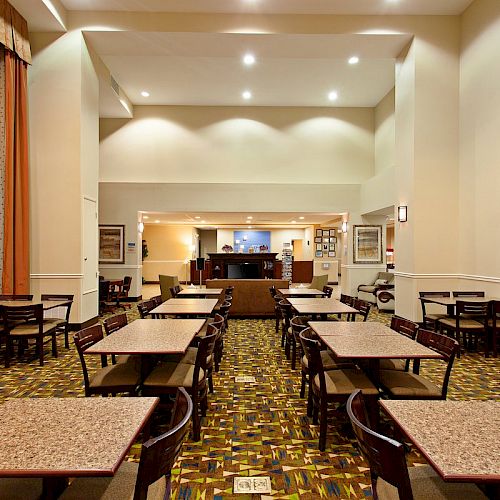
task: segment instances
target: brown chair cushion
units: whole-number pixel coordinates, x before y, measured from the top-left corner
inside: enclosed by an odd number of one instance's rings
[[[484,329],[484,325],[481,323],[472,319],[460,318],[459,323],[459,328],[470,329]],[[456,322],[455,318],[445,318],[438,321],[443,325],[448,326],[454,328],[456,327]]]
[[[381,384],[388,392],[397,397],[405,396],[426,397],[426,396],[439,397],[442,391],[441,388],[422,376],[409,372],[390,370],[380,370],[379,375]]]
[[[66,324],[66,320],[65,319],[57,318],[48,318],[43,320],[44,324],[46,324],[56,326],[61,326]]]
[[[26,323],[28,324],[22,324],[11,329],[10,334],[14,336],[37,335],[39,332],[39,328],[38,324],[32,324]],[[56,328],[57,324],[47,323],[43,322],[43,333],[48,334]]]
[[[58,499],[63,500],[133,500],[135,486],[137,477],[138,467],[138,463],[127,462],[123,462],[114,477],[76,478]],[[148,491],[147,500],[164,500],[167,483],[164,476],[149,486]]]
[[[430,320],[437,321],[441,319],[449,318],[450,317],[445,314],[426,314],[425,318]]]
[[[325,371],[326,390],[328,395],[342,395],[349,396],[355,389],[361,389],[364,395],[378,395],[378,390],[370,381],[366,375],[361,370],[351,369],[338,369],[340,370]],[[319,377],[317,374],[314,379],[314,383],[319,391]]]
[[[42,480],[37,478],[33,479],[23,478],[0,478],[0,500],[37,500],[41,497],[42,491]]]
[[[185,364],[194,365],[196,361],[196,357],[198,352],[198,348],[194,347],[189,347],[186,352],[184,356],[180,361],[180,362]],[[213,355],[210,355],[207,359],[207,366],[209,366],[213,364],[214,358],[213,360]]]
[[[381,359],[380,362],[380,369],[383,370],[394,370],[405,371],[406,366],[406,362],[404,360],[398,359]]]
[[[146,379],[143,384],[145,388],[160,387],[176,388],[178,387],[191,388],[193,379],[194,365],[192,365],[181,363],[162,363],[152,371],[150,375]],[[201,382],[205,376],[204,370],[200,368],[199,378],[199,382]]]
[[[140,381],[140,373],[134,363],[120,363],[118,364],[99,369],[90,379],[90,388],[110,388],[122,386],[130,386],[132,387],[138,385]]]
[[[487,498],[475,484],[466,483],[448,483],[443,481],[430,466],[417,466],[408,468],[408,471],[414,500],[470,500],[483,499]],[[376,488],[379,500],[400,500],[397,489],[387,482],[378,477]]]

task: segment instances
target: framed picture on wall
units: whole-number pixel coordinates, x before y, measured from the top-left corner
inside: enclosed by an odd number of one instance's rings
[[[323,237],[329,237],[330,235],[330,230],[323,230]]]
[[[353,225],[353,263],[358,264],[377,264],[383,262],[382,249],[382,225]]]
[[[320,251],[322,250],[322,246],[321,243],[316,243],[316,251]]]
[[[323,237],[323,243],[327,243],[329,242],[329,238],[327,237]]]
[[[329,246],[329,251],[335,251],[335,245],[334,243],[330,243]]]
[[[316,229],[316,237],[322,237],[323,231],[320,229]]]
[[[330,243],[335,243],[337,242],[337,238],[335,237],[330,237]]]
[[[328,253],[328,257],[334,257],[336,256],[336,252],[334,251],[329,251]]]
[[[316,250],[315,255],[316,258],[324,256],[323,255],[323,254],[321,250],[317,251],[319,250]]]
[[[323,246],[323,251],[326,252],[328,251],[328,244],[324,243]]]
[[[320,237],[315,237],[314,242],[316,243],[320,243],[322,242],[322,238]]]
[[[125,262],[124,253],[124,241],[125,225],[99,225],[99,263],[112,263],[121,264]]]

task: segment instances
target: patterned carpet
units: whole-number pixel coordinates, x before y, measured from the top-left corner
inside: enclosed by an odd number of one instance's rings
[[[318,427],[311,424],[306,414],[305,400],[299,398],[300,370],[292,371],[283,353],[272,320],[230,320],[223,362],[219,373],[214,376],[215,394],[210,395],[208,416],[203,420],[202,439],[199,443],[188,440],[184,445],[182,454],[173,473],[173,499],[244,499],[250,496],[232,494],[234,476],[271,476],[272,494],[260,498],[315,499],[334,497],[343,498],[360,498],[371,497],[370,481],[365,462],[360,456],[348,429],[346,412],[333,411],[328,431],[327,450],[321,454],[317,449]],[[39,367],[37,360],[25,358],[15,361],[8,370],[3,367],[3,346],[0,355],[0,401],[15,397],[46,397],[83,396],[81,368],[75,348],[67,350],[60,344],[60,356],[55,360],[48,352],[45,367]],[[477,354],[468,354],[455,361],[449,391],[449,399],[500,399],[500,382],[498,378],[500,358],[493,359]],[[442,371],[437,362],[423,361],[422,373],[438,381]],[[254,375],[257,381],[252,384],[235,383],[234,375]],[[369,320],[388,323],[391,315],[372,313]],[[408,455],[409,464],[425,462],[415,451]],[[140,447],[137,443],[131,450],[128,460],[137,460]],[[130,321],[138,316],[134,306],[128,314]]]

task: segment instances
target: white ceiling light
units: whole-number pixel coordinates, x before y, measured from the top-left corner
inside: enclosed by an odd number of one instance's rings
[[[252,98],[252,94],[251,91],[247,90],[245,90],[242,94],[243,99],[248,100],[250,100]]]
[[[155,223],[160,223],[160,220],[155,220]]]
[[[201,223],[204,224],[207,222],[205,220],[201,220]]]
[[[249,220],[253,219],[253,217],[251,216],[247,216],[248,221]]]
[[[143,215],[143,219],[149,219],[149,216],[145,215]]]
[[[306,217],[302,216],[298,218],[301,220],[304,220],[305,218]]]
[[[248,229],[251,229],[252,227],[253,226],[248,226]]]
[[[150,93],[146,91],[142,91],[141,94],[144,97],[149,97],[150,95]]]
[[[290,221],[294,224],[296,224],[296,221],[294,220]]]
[[[256,61],[256,60],[254,55],[250,53],[246,53],[243,58],[243,63],[247,66],[249,66],[253,65]]]
[[[330,91],[328,95],[328,99],[331,101],[333,101],[337,100],[338,96],[338,93],[335,91]]]
[[[201,219],[201,217],[199,216],[195,216],[195,219]]]
[[[349,64],[354,65],[358,63],[359,61],[359,57],[355,56],[353,56],[349,58],[348,61]]]

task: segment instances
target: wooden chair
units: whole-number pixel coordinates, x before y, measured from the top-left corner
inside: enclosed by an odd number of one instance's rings
[[[302,348],[300,342],[299,335],[304,329],[308,327],[308,321],[311,319],[307,316],[293,316],[290,322],[290,333],[287,332],[287,337],[290,338],[286,341],[290,346],[290,350],[291,366],[293,370],[296,368],[296,364],[297,354],[299,355],[299,360],[302,356]]]
[[[356,316],[360,316],[362,319],[362,321],[366,322],[371,308],[371,304],[369,302],[359,299],[355,298],[352,302],[352,307],[359,311],[359,313],[351,315],[351,320],[355,322]]]
[[[213,353],[215,345],[217,333],[200,338],[195,364],[193,365],[183,363],[163,362],[153,369],[143,382],[143,387],[142,394],[145,396],[163,396],[175,394],[178,387],[184,387],[191,397],[193,402],[193,441],[200,441],[201,421],[201,417],[206,415],[206,411],[208,406],[207,396],[208,392],[207,381],[207,360]]]
[[[490,315],[488,320],[487,331],[488,336],[487,341],[486,352],[486,356],[489,356],[489,351],[492,347],[493,356],[497,358],[497,343],[498,337],[500,333],[500,300],[495,300],[490,302]]]
[[[170,287],[169,289],[171,296],[171,298],[175,298],[178,294],[177,288],[175,287]]]
[[[107,336],[114,333],[128,324],[128,319],[126,313],[122,313],[105,319],[103,323],[104,328]],[[112,364],[129,362],[133,360],[136,361],[140,361],[140,356],[124,355],[117,355],[119,356],[111,355]]]
[[[276,287],[273,284],[269,289],[271,296],[274,298],[277,293]]]
[[[331,370],[325,371],[321,357],[321,343],[311,335],[311,329],[307,328],[300,333],[300,339],[309,364],[309,394],[311,395],[313,423],[317,425],[319,416],[320,431],[319,436],[319,449],[324,452],[326,445],[327,419],[328,403],[343,403],[355,389],[361,389],[364,395],[371,400],[370,409],[374,421],[378,421],[376,416],[378,412],[377,401],[379,394],[378,390],[361,370],[355,368]]]
[[[86,397],[96,394],[106,396],[110,394],[114,396],[118,393],[126,393],[135,394],[140,381],[140,373],[136,366],[132,363],[119,363],[108,367],[105,355],[101,355],[101,368],[96,371],[92,376],[89,376],[85,355],[85,351],[90,347],[103,339],[103,334],[101,325],[97,324],[75,333],[74,337],[74,341],[81,363],[83,372],[85,392]]]
[[[454,360],[458,349],[458,345],[457,341],[447,336],[429,330],[419,329],[417,336],[417,342],[442,355],[446,368],[441,386],[437,385],[433,382],[419,374],[420,364],[419,360],[414,360],[413,367],[413,372],[393,370],[379,370],[380,384],[387,395],[393,399],[446,399],[449,380]]]
[[[354,300],[356,300],[356,298],[355,297],[344,294],[341,294],[340,297],[340,302],[341,302],[351,307],[353,307]],[[347,319],[348,321],[351,317],[351,315],[347,315]],[[341,319],[341,314],[338,314],[338,319]]]
[[[426,304],[428,303],[425,299],[426,297],[435,298],[440,297],[445,298],[450,297],[450,291],[435,291],[427,292],[423,291],[419,292],[419,296],[422,310],[423,326],[424,329],[430,329],[436,331],[438,331],[437,325],[439,320],[447,317],[447,314],[428,314],[426,311]]]
[[[74,298],[74,294],[41,294],[41,301],[61,301],[66,300],[69,304],[44,311],[44,322],[55,324],[57,334],[63,334],[64,336],[65,347],[69,349],[69,321],[72,304]]]
[[[231,297],[233,296],[234,288],[235,287],[231,285],[227,287],[226,286],[225,292],[226,298],[227,296]]]
[[[456,298],[468,298],[473,297],[480,298],[485,297],[485,292],[483,291],[452,291],[452,296]]]
[[[113,298],[112,291],[109,280],[99,280],[99,314],[101,315],[107,312],[113,312],[116,306],[115,303],[116,302]]]
[[[290,327],[290,323],[292,316],[292,307],[290,303],[286,300],[282,299],[278,304],[280,309],[281,321],[281,333],[282,331],[281,340],[281,346],[285,348],[285,352],[288,360],[289,356],[289,347],[287,343],[287,334]]]
[[[3,330],[6,343],[5,368],[9,368],[13,347],[12,342],[15,340],[20,342],[19,349],[21,355],[24,342],[30,339],[35,339],[38,353],[40,366],[44,365],[44,338],[48,336],[51,337],[52,345],[52,355],[57,358],[56,325],[43,322],[43,308],[42,304],[29,305],[12,307],[8,306],[3,307],[1,312],[3,320]]]
[[[133,500],[162,499],[170,498],[171,486],[171,470],[181,451],[182,445],[188,431],[188,426],[193,410],[193,404],[190,397],[183,388],[178,388],[169,430],[160,436],[153,438],[142,444],[139,464],[131,462],[124,461],[113,478],[100,477],[92,478],[76,478],[59,498],[63,500],[99,500],[105,498],[109,500],[118,500],[129,499]]]
[[[415,339],[419,328],[418,324],[406,319],[396,316],[392,316],[390,328],[414,341]],[[410,360],[394,359],[380,359],[380,369],[396,370],[403,371],[409,371]]]
[[[333,289],[332,287],[324,285],[323,290],[322,290],[325,295],[324,297],[326,298],[330,298],[332,297]]]
[[[279,333],[281,322],[283,318],[282,319],[281,310],[279,304],[283,299],[283,297],[276,293],[273,298],[274,298],[275,303],[274,307],[275,317],[275,333]]]
[[[453,334],[458,342],[463,337],[464,348],[468,345],[472,348],[472,345],[477,346],[477,337],[480,335],[486,337],[486,332],[489,309],[489,302],[469,302],[456,300],[455,317],[448,317],[438,320],[439,330],[442,334],[443,331]],[[467,341],[467,334],[469,337],[469,341]]]
[[[122,307],[123,309],[128,308],[130,309],[131,305],[124,300],[128,298],[131,286],[132,278],[131,276],[125,276],[123,280],[123,284],[119,288],[114,297],[116,300],[116,307]]]
[[[162,304],[163,302],[161,296],[162,295],[156,295],[158,296],[151,297],[149,300],[153,301],[156,307]]]
[[[399,442],[378,433],[372,430],[369,421],[362,391],[356,390],[349,397],[347,404],[347,411],[362,455],[368,463],[370,470],[372,493],[374,500],[406,500],[455,499],[461,498],[474,500],[486,498],[475,485],[464,483],[445,483],[430,466],[407,467],[404,445]]]
[[[145,319],[149,317],[150,318],[151,317],[150,312],[157,307],[156,304],[154,300],[147,300],[137,305],[138,309],[141,319]]]

